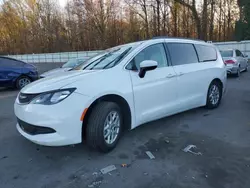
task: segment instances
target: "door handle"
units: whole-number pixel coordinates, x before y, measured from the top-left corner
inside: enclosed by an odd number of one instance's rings
[[[176,76],[175,74],[169,74],[165,77],[168,78],[172,78]]]
[[[181,76],[185,74],[183,72],[179,72],[178,76]]]

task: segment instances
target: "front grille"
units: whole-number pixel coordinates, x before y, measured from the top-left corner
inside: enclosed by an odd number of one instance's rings
[[[32,101],[37,95],[38,97],[38,94],[30,94],[20,93],[18,97],[19,103],[22,104],[28,103]]]
[[[18,123],[21,129],[28,134],[32,135],[45,134],[53,133],[57,132],[55,130],[51,128],[38,126],[32,125],[21,120],[17,118]]]

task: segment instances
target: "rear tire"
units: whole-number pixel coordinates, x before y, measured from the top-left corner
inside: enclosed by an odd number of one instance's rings
[[[222,89],[223,91],[222,85],[221,83],[217,81],[213,81],[210,85],[208,89],[207,98],[206,106],[208,109],[212,109],[217,108],[220,104],[222,96]]]
[[[32,80],[28,77],[26,76],[20,76],[16,81],[16,88],[21,89],[30,83],[31,83]]]
[[[114,149],[117,144],[119,140],[121,135],[122,126],[123,119],[120,107],[115,103],[113,102],[100,102],[100,103],[96,105],[93,109],[87,122],[86,135],[86,139],[88,146],[99,150],[106,153]],[[119,122],[119,131],[114,127],[118,127],[118,123],[117,124],[116,126],[113,124],[116,124],[115,122]],[[113,117],[117,117],[114,120]],[[109,136],[105,136],[105,135],[109,135]],[[110,136],[110,140],[108,137]]]
[[[240,67],[239,67],[236,74],[235,73],[235,77],[240,77]]]
[[[245,72],[248,72],[248,65],[245,70]]]

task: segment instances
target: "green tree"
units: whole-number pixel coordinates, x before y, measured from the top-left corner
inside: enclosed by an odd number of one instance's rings
[[[237,41],[238,40],[250,40],[250,1],[248,0],[238,0],[238,4],[240,8],[240,18],[236,23],[236,29],[235,33]]]

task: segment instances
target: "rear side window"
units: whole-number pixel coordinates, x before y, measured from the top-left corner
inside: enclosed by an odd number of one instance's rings
[[[8,59],[2,58],[0,58],[0,67],[9,67],[10,66],[9,63]]]
[[[15,67],[13,68],[18,67],[24,66],[23,65],[24,63],[14,60],[6,58],[0,58],[0,66],[5,67]]]
[[[217,60],[217,53],[215,48],[211,46],[201,45],[197,45],[196,43],[195,47],[197,51],[198,57],[200,62],[215,61]]]
[[[182,65],[187,64],[198,63],[198,60],[196,52],[194,47],[193,44],[183,43],[167,43],[168,48],[170,55],[173,66]]]

